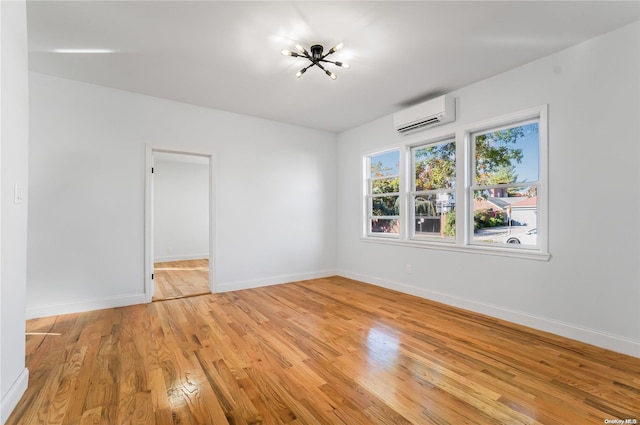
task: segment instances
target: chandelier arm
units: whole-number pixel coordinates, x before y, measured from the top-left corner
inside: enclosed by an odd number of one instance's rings
[[[322,59],[322,60],[319,61],[330,63],[338,67],[346,69],[350,68],[350,65],[347,64],[341,61],[331,61]]]
[[[320,60],[323,60],[328,56],[336,52],[329,50],[327,53],[322,56]]]
[[[326,68],[317,61],[312,61],[315,63],[313,64],[317,66],[324,71],[326,71]]]
[[[313,60],[314,64],[324,71],[328,76],[334,80],[336,79],[336,75],[326,69],[324,66],[317,61]]]

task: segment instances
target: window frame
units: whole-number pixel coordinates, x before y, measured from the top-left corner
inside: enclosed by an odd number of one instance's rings
[[[442,250],[547,261],[550,257],[548,237],[549,233],[548,182],[548,104],[502,115],[497,117],[455,127],[448,125],[427,130],[413,132],[403,135],[397,144],[381,149],[367,152],[362,155],[364,168],[363,207],[361,241],[366,242],[388,244]],[[515,246],[511,244],[491,244],[474,242],[473,221],[473,186],[475,182],[473,135],[516,126],[531,120],[538,120],[538,150],[539,171],[537,183],[537,246]],[[456,238],[430,237],[413,237],[414,215],[412,209],[412,195],[414,187],[415,171],[412,153],[413,148],[441,143],[452,139],[455,143],[456,169],[455,205],[456,217]],[[368,214],[366,208],[368,167],[367,158],[391,151],[399,148],[400,154],[399,174],[400,179],[399,190],[399,232],[391,237],[377,233],[371,233],[367,226]],[[523,187],[523,182],[505,185]]]
[[[442,193],[452,193],[454,198],[457,199],[458,176],[458,167],[457,146],[455,134],[444,138],[432,139],[425,143],[413,144],[408,146],[409,160],[408,179],[407,183],[408,187],[407,198],[406,202],[408,215],[407,228],[408,239],[418,241],[431,241],[437,243],[455,243],[455,238],[449,238],[438,235],[416,235],[415,225],[414,224],[417,219],[415,211],[415,198],[421,195],[438,195]],[[426,190],[417,190],[415,183],[415,170],[416,164],[414,151],[423,148],[438,146],[453,142],[455,150],[455,184],[453,188],[441,188]]]
[[[385,220],[398,220],[398,224],[402,222],[402,201],[399,202],[399,214],[396,216],[373,216],[373,199],[390,196],[395,196],[400,200],[402,189],[402,170],[400,169],[403,162],[402,155],[402,149],[394,147],[379,151],[374,152],[363,157],[364,186],[364,198],[365,218],[364,227],[367,237],[381,238],[400,239],[401,228],[400,224],[398,233],[388,232],[373,232],[372,227],[372,220],[375,218]],[[398,151],[399,163],[398,175],[383,176],[376,178],[371,177],[371,158],[388,153]],[[388,179],[391,178],[399,178],[399,191],[379,194],[374,194],[372,188],[373,181],[378,180]]]
[[[520,127],[534,123],[538,124],[539,130],[539,118],[533,118],[517,122],[513,122],[495,127],[490,127],[480,131],[469,133],[469,151],[470,155],[469,178],[469,182],[467,190],[467,194],[469,201],[469,205],[475,205],[475,192],[484,190],[518,188],[525,186],[536,188],[536,199],[539,189],[540,169],[540,162],[538,159],[538,179],[532,182],[518,181],[513,183],[499,184],[479,184],[476,182],[477,172],[477,167],[475,162],[476,152],[476,137],[483,135]],[[468,244],[473,245],[486,246],[490,244],[475,240],[475,231],[466,236],[469,236]],[[540,241],[536,238],[536,246],[512,246],[513,249],[520,249],[537,250],[540,245]],[[472,227],[475,213],[475,209],[471,208],[470,214],[466,218],[469,222]],[[539,134],[538,137],[538,151],[540,150],[539,141]]]

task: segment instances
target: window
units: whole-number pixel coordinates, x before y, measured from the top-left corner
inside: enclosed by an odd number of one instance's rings
[[[537,259],[548,259],[547,244],[547,138],[546,133],[547,105],[491,120],[438,133],[429,138],[409,137],[395,149],[365,155],[364,239],[370,241],[385,241],[389,243],[450,250],[460,250]]]
[[[470,197],[473,201],[473,242],[481,244],[508,244],[538,246],[536,230],[537,226],[537,197],[539,182],[539,126],[538,119],[471,134],[473,164],[470,191]]]
[[[442,142],[426,145],[422,145],[411,148],[411,152],[413,176],[411,184],[412,188],[410,195],[410,209],[414,225],[411,236],[416,239],[424,238],[452,240],[455,236],[456,162],[455,152],[456,148],[455,140],[451,139]]]
[[[399,209],[400,177],[399,173],[400,159],[400,153],[398,149],[365,157],[366,159],[367,181],[366,207],[367,211],[367,234],[372,234],[386,236],[397,236],[399,232]]]

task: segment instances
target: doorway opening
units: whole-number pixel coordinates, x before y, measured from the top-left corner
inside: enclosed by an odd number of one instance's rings
[[[212,166],[211,155],[196,153],[172,151],[160,149],[148,148],[147,157],[148,168],[147,197],[146,245],[147,250],[146,261],[147,276],[145,290],[148,301],[157,301],[201,295],[213,292],[213,201]]]
[[[158,301],[202,295],[211,293],[208,281],[209,267],[209,263],[208,259],[196,259],[194,260],[185,260],[154,262],[154,293],[152,297],[152,301]]]

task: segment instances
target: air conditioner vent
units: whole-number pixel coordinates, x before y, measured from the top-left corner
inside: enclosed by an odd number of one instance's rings
[[[403,127],[397,128],[397,131],[401,132],[405,132],[425,127],[439,124],[441,122],[439,117],[433,117],[433,118]]]
[[[445,95],[414,106],[394,114],[394,126],[398,132],[403,133],[418,129],[431,127],[455,121],[455,98],[449,95]]]

